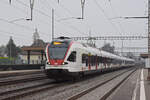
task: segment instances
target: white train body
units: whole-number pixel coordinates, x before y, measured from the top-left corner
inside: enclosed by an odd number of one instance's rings
[[[130,65],[134,62],[134,60],[119,56],[103,51],[93,47],[88,46],[90,45],[80,43],[75,41],[69,40],[63,39],[65,40],[56,40],[49,44],[48,45],[46,48],[46,52],[47,62],[45,68],[46,73],[50,78],[54,78],[54,79],[63,77],[62,78],[70,76],[75,76],[81,74],[85,74],[97,71],[116,68],[125,66]]]

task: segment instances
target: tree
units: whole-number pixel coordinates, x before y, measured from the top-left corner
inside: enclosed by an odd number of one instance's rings
[[[112,53],[114,53],[114,51],[115,47],[110,45],[110,43],[106,43],[102,48],[102,50]]]
[[[126,56],[129,58],[134,58],[134,54],[130,52],[128,52]]]
[[[1,46],[0,47],[0,56],[4,56],[5,54],[6,47],[3,45]]]
[[[16,58],[17,57],[19,52],[21,51],[19,47],[15,47],[17,46],[15,45],[13,40],[11,36],[10,39],[7,45],[6,46],[6,52],[7,56]]]

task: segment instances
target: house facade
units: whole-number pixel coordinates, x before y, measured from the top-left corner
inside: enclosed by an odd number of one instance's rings
[[[40,64],[44,63],[45,59],[46,60],[44,55],[42,60],[42,56],[41,58],[42,54],[39,52],[30,52],[30,64]],[[26,51],[24,51],[21,55],[22,63],[24,64],[28,64],[28,55]]]
[[[22,49],[21,58],[23,63],[26,64],[44,64],[46,59],[45,54],[45,50],[47,43],[46,43],[42,40],[38,39],[37,41],[33,41],[35,42],[30,46],[24,46],[20,49]]]

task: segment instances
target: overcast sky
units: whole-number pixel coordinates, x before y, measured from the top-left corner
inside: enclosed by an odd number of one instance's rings
[[[46,42],[51,42],[51,11],[53,7],[55,10],[55,37],[64,36],[88,36],[91,29],[92,36],[99,36],[126,35],[138,35],[147,36],[147,19],[122,19],[116,17],[131,16],[147,16],[147,4],[148,0],[86,0],[85,7],[84,20],[74,19],[70,17],[81,17],[81,7],[80,0],[60,0],[60,2],[58,5],[57,0],[35,0],[34,8],[33,13],[33,21],[26,21],[22,19],[30,18],[29,0],[12,0],[12,4],[10,5],[8,0],[0,0],[0,45],[6,45],[11,35],[14,41],[17,46],[31,45],[33,40],[32,37],[36,27],[38,29],[41,40],[42,38]],[[147,40],[141,40],[135,41],[124,41],[124,46],[127,47],[133,46],[136,47],[147,47]],[[121,48],[121,41],[114,41],[114,45]],[[103,41],[97,41],[97,46],[100,47],[105,43]],[[104,41],[113,44],[113,41]],[[16,20],[21,18],[22,20]]]

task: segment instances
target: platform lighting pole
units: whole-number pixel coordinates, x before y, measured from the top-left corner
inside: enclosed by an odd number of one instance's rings
[[[52,9],[52,42],[54,39],[54,9]]]

